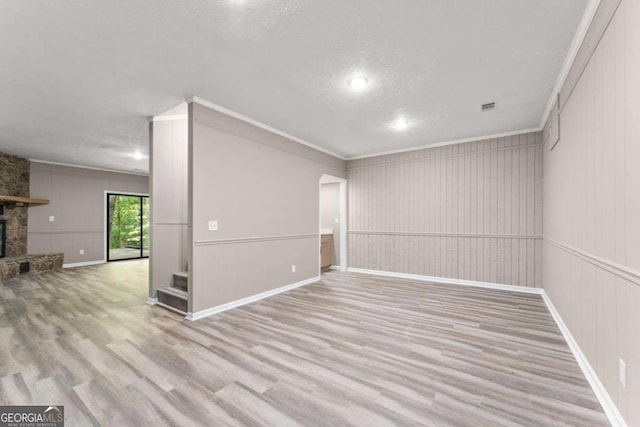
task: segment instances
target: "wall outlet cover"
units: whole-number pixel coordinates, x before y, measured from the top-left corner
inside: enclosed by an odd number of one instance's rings
[[[218,221],[216,220],[209,220],[208,223],[208,230],[211,231],[217,231],[218,229]]]
[[[296,265],[292,265],[291,268],[291,272],[294,273],[296,272]]]
[[[49,222],[54,222],[55,220],[55,216],[51,215],[49,217]]]
[[[80,255],[84,255],[85,254],[85,250],[84,249],[80,249],[79,252]]]

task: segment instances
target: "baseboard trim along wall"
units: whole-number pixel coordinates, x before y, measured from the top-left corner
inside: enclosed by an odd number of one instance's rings
[[[544,302],[566,341],[572,353],[603,409],[613,427],[628,427],[617,407],[588,361],[583,352],[543,288],[530,288],[511,285],[443,278],[420,275],[353,268],[348,268],[348,272],[367,274],[387,277],[391,277],[421,281],[465,286],[478,287],[524,293],[541,295]]]
[[[547,294],[543,291],[541,295],[558,326],[581,369],[607,416],[613,427],[628,427],[617,407],[606,390],[606,389],[593,369],[568,328],[555,308]]]
[[[105,264],[107,262],[103,260],[94,260],[96,261],[92,261],[73,263],[63,264],[62,268],[72,268],[88,266],[101,264]]]
[[[518,292],[540,294],[541,288],[535,288],[495,283],[464,280],[430,276],[374,270],[355,268],[348,268],[348,272],[376,275],[380,276],[401,278],[413,280],[433,282],[436,283],[452,284],[466,286],[470,286]]]
[[[320,281],[320,276],[316,276],[311,278],[274,289],[224,304],[200,311],[194,313],[190,312],[186,314],[186,319],[192,321],[198,320],[221,312],[257,301],[287,291],[303,286],[319,281]]]

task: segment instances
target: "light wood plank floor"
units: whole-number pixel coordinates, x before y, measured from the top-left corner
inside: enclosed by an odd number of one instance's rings
[[[609,424],[540,296],[333,272],[323,275],[323,281],[193,323],[165,309],[146,306],[147,261],[130,261],[30,275],[0,283],[0,404],[64,404],[68,426],[109,425],[125,426],[196,425],[320,425],[395,426],[400,425],[539,426],[554,425],[599,426]]]

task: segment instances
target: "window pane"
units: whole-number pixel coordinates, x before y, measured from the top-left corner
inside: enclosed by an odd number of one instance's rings
[[[141,230],[141,205],[139,196],[113,195],[109,195],[108,210],[109,226],[109,260],[114,260],[138,258],[141,256],[142,239]]]

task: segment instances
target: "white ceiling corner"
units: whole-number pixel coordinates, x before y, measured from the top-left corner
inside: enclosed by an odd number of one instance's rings
[[[558,75],[553,89],[550,94],[546,107],[540,121],[539,128],[542,129],[545,125],[551,111],[564,84],[589,28],[592,21],[600,4],[601,0],[588,0],[588,4],[584,11],[581,21],[576,31],[570,47]]]

